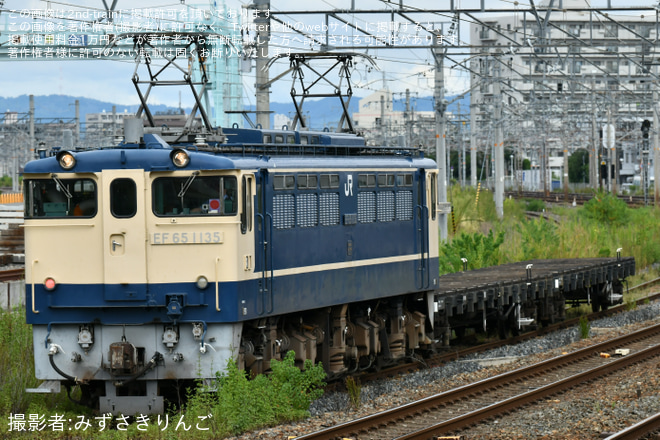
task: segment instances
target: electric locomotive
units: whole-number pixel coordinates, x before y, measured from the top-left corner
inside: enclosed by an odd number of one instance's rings
[[[86,151],[62,151],[28,163],[24,170],[27,322],[33,325],[36,375],[48,387],[80,385],[84,402],[106,413],[158,413],[164,411],[164,398],[185,382],[214,377],[230,358],[254,374],[268,372],[272,361],[292,349],[301,365],[306,359],[321,362],[331,376],[393,363],[420,350],[432,349],[435,338],[430,330],[438,281],[437,164],[415,150],[366,147],[361,137],[337,133],[225,129],[219,142],[199,137],[185,145],[171,145],[158,135],[143,132],[141,120],[129,125],[123,141],[118,146]]]

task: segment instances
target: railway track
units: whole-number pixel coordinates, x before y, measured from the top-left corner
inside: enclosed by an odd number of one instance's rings
[[[535,191],[511,191],[505,193],[505,197],[509,197],[519,199],[539,199],[549,203],[568,203],[572,204],[574,201],[576,205],[582,205],[595,197],[595,194],[591,193],[561,193],[551,192],[547,193]],[[625,202],[631,207],[638,207],[645,206],[645,201],[643,196],[617,195],[617,198]],[[653,197],[647,199],[648,204],[653,204]]]
[[[416,440],[429,439],[454,433],[472,425],[513,410],[626,367],[660,355],[660,324],[630,334],[536,364],[506,373],[392,409],[296,438],[300,440],[339,439],[343,438]],[[630,349],[630,354],[619,357],[612,356],[616,348]]]
[[[0,282],[19,280],[24,279],[25,273],[24,268],[15,268],[11,269],[6,269],[0,270]]]

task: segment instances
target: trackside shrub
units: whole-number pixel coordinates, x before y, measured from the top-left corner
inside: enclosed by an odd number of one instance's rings
[[[607,224],[618,225],[622,225],[628,222],[630,215],[629,210],[625,202],[614,196],[608,193],[599,193],[585,204],[581,212],[587,218]]]
[[[500,264],[498,249],[504,240],[504,232],[499,232],[496,236],[491,229],[486,236],[480,233],[468,234],[462,233],[450,242],[441,244],[440,273],[449,273],[463,271],[463,263],[461,258],[466,258],[468,261],[468,269],[470,270]]]
[[[582,315],[579,320],[579,330],[581,339],[587,339],[589,338],[591,326],[590,323],[585,315]]]
[[[345,381],[345,383],[350,401],[354,409],[359,409],[361,405],[361,386],[359,378],[357,379],[353,378],[352,376],[348,376]]]
[[[216,381],[217,391],[210,393],[201,386],[190,394],[186,410],[186,418],[194,419],[202,416],[210,430],[201,435],[205,438],[220,438],[271,425],[302,419],[309,416],[309,405],[322,394],[326,374],[320,364],[315,365],[310,361],[306,361],[302,370],[295,365],[295,353],[290,350],[282,361],[271,361],[272,374],[261,375],[249,380],[244,370],[240,370],[234,360],[229,360],[225,371],[217,375]]]

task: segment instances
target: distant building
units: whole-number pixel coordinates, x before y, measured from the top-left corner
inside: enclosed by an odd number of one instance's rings
[[[508,123],[505,128],[505,144],[517,148],[522,158],[526,151],[540,151],[542,142],[546,142],[546,156],[558,155],[564,148],[570,152],[583,148],[591,152],[597,143],[598,157],[593,158],[589,168],[600,168],[608,159],[608,151],[601,146],[600,133],[609,116],[616,129],[616,153],[614,160],[618,169],[619,183],[640,172],[642,142],[640,127],[644,119],[652,119],[654,81],[651,72],[658,74],[658,57],[655,46],[658,36],[656,14],[632,15],[601,14],[593,11],[589,0],[562,0],[561,7],[546,15],[547,0],[536,5],[541,21],[528,14],[494,15],[470,25],[470,41],[473,46],[486,49],[476,49],[470,62],[472,87],[471,108],[477,131],[481,133],[480,146],[489,145],[488,133],[492,131],[493,107],[497,98],[508,112],[522,115],[519,122]],[[551,136],[557,142],[549,142],[543,136]],[[501,87],[501,94],[497,97],[496,83]]]
[[[103,112],[99,113],[87,113],[85,117],[85,138],[111,138],[122,135],[123,131],[123,119],[127,117],[133,117],[134,115],[126,110],[122,113],[118,112],[114,113]]]
[[[367,144],[376,145],[418,146],[427,147],[434,145],[434,139],[432,134],[435,115],[433,111],[417,111],[411,108],[408,112],[393,110],[393,93],[388,89],[381,89],[361,99],[359,103],[359,111],[352,116],[356,131],[364,134]]]
[[[276,129],[280,129],[285,126],[290,127],[288,128],[292,127],[292,120],[286,115],[277,113],[273,115],[273,128]]]
[[[4,114],[4,116],[3,123],[7,125],[12,124],[14,124],[18,122],[18,112],[12,111],[7,110]]]

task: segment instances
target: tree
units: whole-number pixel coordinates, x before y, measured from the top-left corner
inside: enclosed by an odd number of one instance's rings
[[[569,183],[588,183],[589,177],[589,153],[585,150],[578,150],[571,154],[568,160],[569,172]]]

